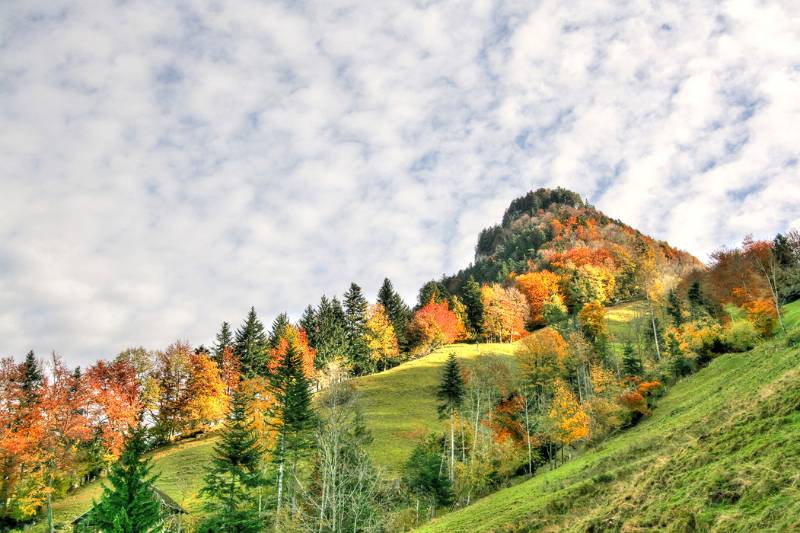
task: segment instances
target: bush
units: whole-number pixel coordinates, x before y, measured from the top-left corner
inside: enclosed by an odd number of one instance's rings
[[[736,320],[730,324],[728,330],[725,334],[725,342],[731,352],[743,352],[751,350],[757,343],[760,339],[760,336],[754,325],[748,320]]]
[[[787,334],[785,342],[788,347],[796,347],[800,346],[800,327],[791,331]]]

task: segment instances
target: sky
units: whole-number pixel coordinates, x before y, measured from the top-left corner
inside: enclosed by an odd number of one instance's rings
[[[736,244],[747,232],[765,238],[800,224],[800,3],[793,1],[350,1],[132,1],[28,0],[0,2],[0,355],[20,358],[31,348],[43,357],[54,349],[71,363],[85,365],[133,345],[159,349],[177,339],[209,344],[223,319],[237,327],[252,304],[267,324],[284,309],[295,319],[307,304],[342,292],[355,280],[372,300],[385,276],[412,302],[421,283],[469,265],[480,228],[497,223],[511,200],[534,188],[560,186],[575,190],[608,214],[702,258],[721,244]]]

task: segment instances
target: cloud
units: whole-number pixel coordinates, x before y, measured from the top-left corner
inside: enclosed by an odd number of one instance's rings
[[[478,230],[498,221],[512,198],[536,187],[561,185],[576,190],[609,214],[703,257],[717,245],[736,242],[745,232],[767,237],[799,221],[800,99],[800,8],[793,2],[513,2],[358,2],[348,1],[240,2],[7,2],[0,6],[0,354],[19,356],[32,347],[41,354],[55,348],[75,364],[110,356],[131,344],[159,348],[178,337],[208,344],[222,319],[238,324],[251,304],[267,321],[284,309],[296,317],[306,304],[343,291],[353,279],[373,296],[385,275],[412,301],[421,282],[460,269],[471,261]]]

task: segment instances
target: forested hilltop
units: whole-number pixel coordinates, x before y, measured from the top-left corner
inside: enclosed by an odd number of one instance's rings
[[[783,313],[784,305],[800,297],[800,234],[791,231],[766,242],[745,238],[741,247],[716,251],[710,265],[600,213],[571,191],[539,189],[513,201],[498,225],[480,232],[474,263],[455,275],[424,283],[413,306],[405,303],[387,278],[371,302],[356,282],[341,297],[324,295],[294,322],[282,312],[267,327],[253,307],[237,328],[223,321],[211,347],[179,340],[158,351],[134,346],[84,369],[68,367],[56,352],[43,361],[31,351],[20,363],[9,357],[0,362],[0,524],[8,530],[36,522],[54,527],[81,516],[77,528],[88,531],[403,531],[545,470],[555,470],[571,458],[648,418],[673,385],[726,353],[748,351],[776,336],[793,347],[800,335]],[[189,449],[201,450],[188,465],[180,454]]]

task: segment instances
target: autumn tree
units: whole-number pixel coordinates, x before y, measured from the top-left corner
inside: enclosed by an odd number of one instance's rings
[[[266,375],[267,351],[268,342],[262,322],[258,318],[255,310],[253,306],[241,327],[237,330],[233,347],[234,354],[238,358],[242,375],[246,377],[252,377],[258,375]]]
[[[540,325],[546,323],[543,313],[545,304],[552,301],[561,299],[560,288],[560,277],[556,274],[548,270],[541,270],[520,275],[515,278],[515,287],[525,296],[529,306],[531,323],[535,325]]]
[[[769,241],[763,241],[753,240],[751,236],[747,236],[743,243],[744,254],[763,278],[768,289],[769,297],[774,307],[779,325],[784,334],[786,331],[781,310],[781,299],[780,297],[781,289],[778,285],[780,266],[778,258],[774,252],[773,243]]]
[[[557,378],[554,383],[554,395],[549,414],[555,428],[555,440],[563,446],[568,446],[579,440],[586,439],[589,435],[589,426],[590,420],[576,399],[574,394],[562,379]]]
[[[608,332],[605,317],[605,309],[599,302],[589,302],[582,308],[578,314],[578,322],[583,333],[600,351],[604,350]]]
[[[384,307],[380,304],[375,304],[369,308],[366,326],[366,339],[370,354],[369,358],[372,365],[379,370],[384,370],[390,367],[397,359],[399,355],[398,344],[393,325],[386,313]]]
[[[484,312],[483,333],[487,336],[503,342],[507,340],[512,341],[526,335],[525,324],[530,316],[526,298],[515,288],[505,288],[496,283],[492,285],[486,285],[481,288],[481,294]]]
[[[417,342],[417,346],[423,350],[431,350],[439,346],[452,343],[457,340],[463,338],[465,334],[464,326],[450,309],[446,301],[439,302],[431,301],[416,311],[411,325],[411,329]]]
[[[207,355],[202,353],[189,355],[189,374],[186,393],[187,399],[185,410],[185,421],[191,431],[210,429],[224,416],[227,406],[228,397],[226,393],[226,384],[223,380],[217,363]],[[223,352],[231,350],[226,348]]]
[[[94,430],[100,437],[107,453],[105,460],[110,461],[117,457],[121,451],[128,428],[137,424],[138,418],[142,408],[136,374],[136,369],[130,362],[123,360],[116,360],[110,363],[102,360],[87,369],[86,374],[88,396],[87,401],[87,414]]]
[[[313,379],[315,374],[315,367],[316,351],[310,347],[304,330],[299,329],[291,324],[289,324],[283,328],[279,338],[276,341],[275,347],[270,350],[268,368],[270,375],[274,374],[281,366],[291,346],[301,364],[301,369],[306,379]]]

